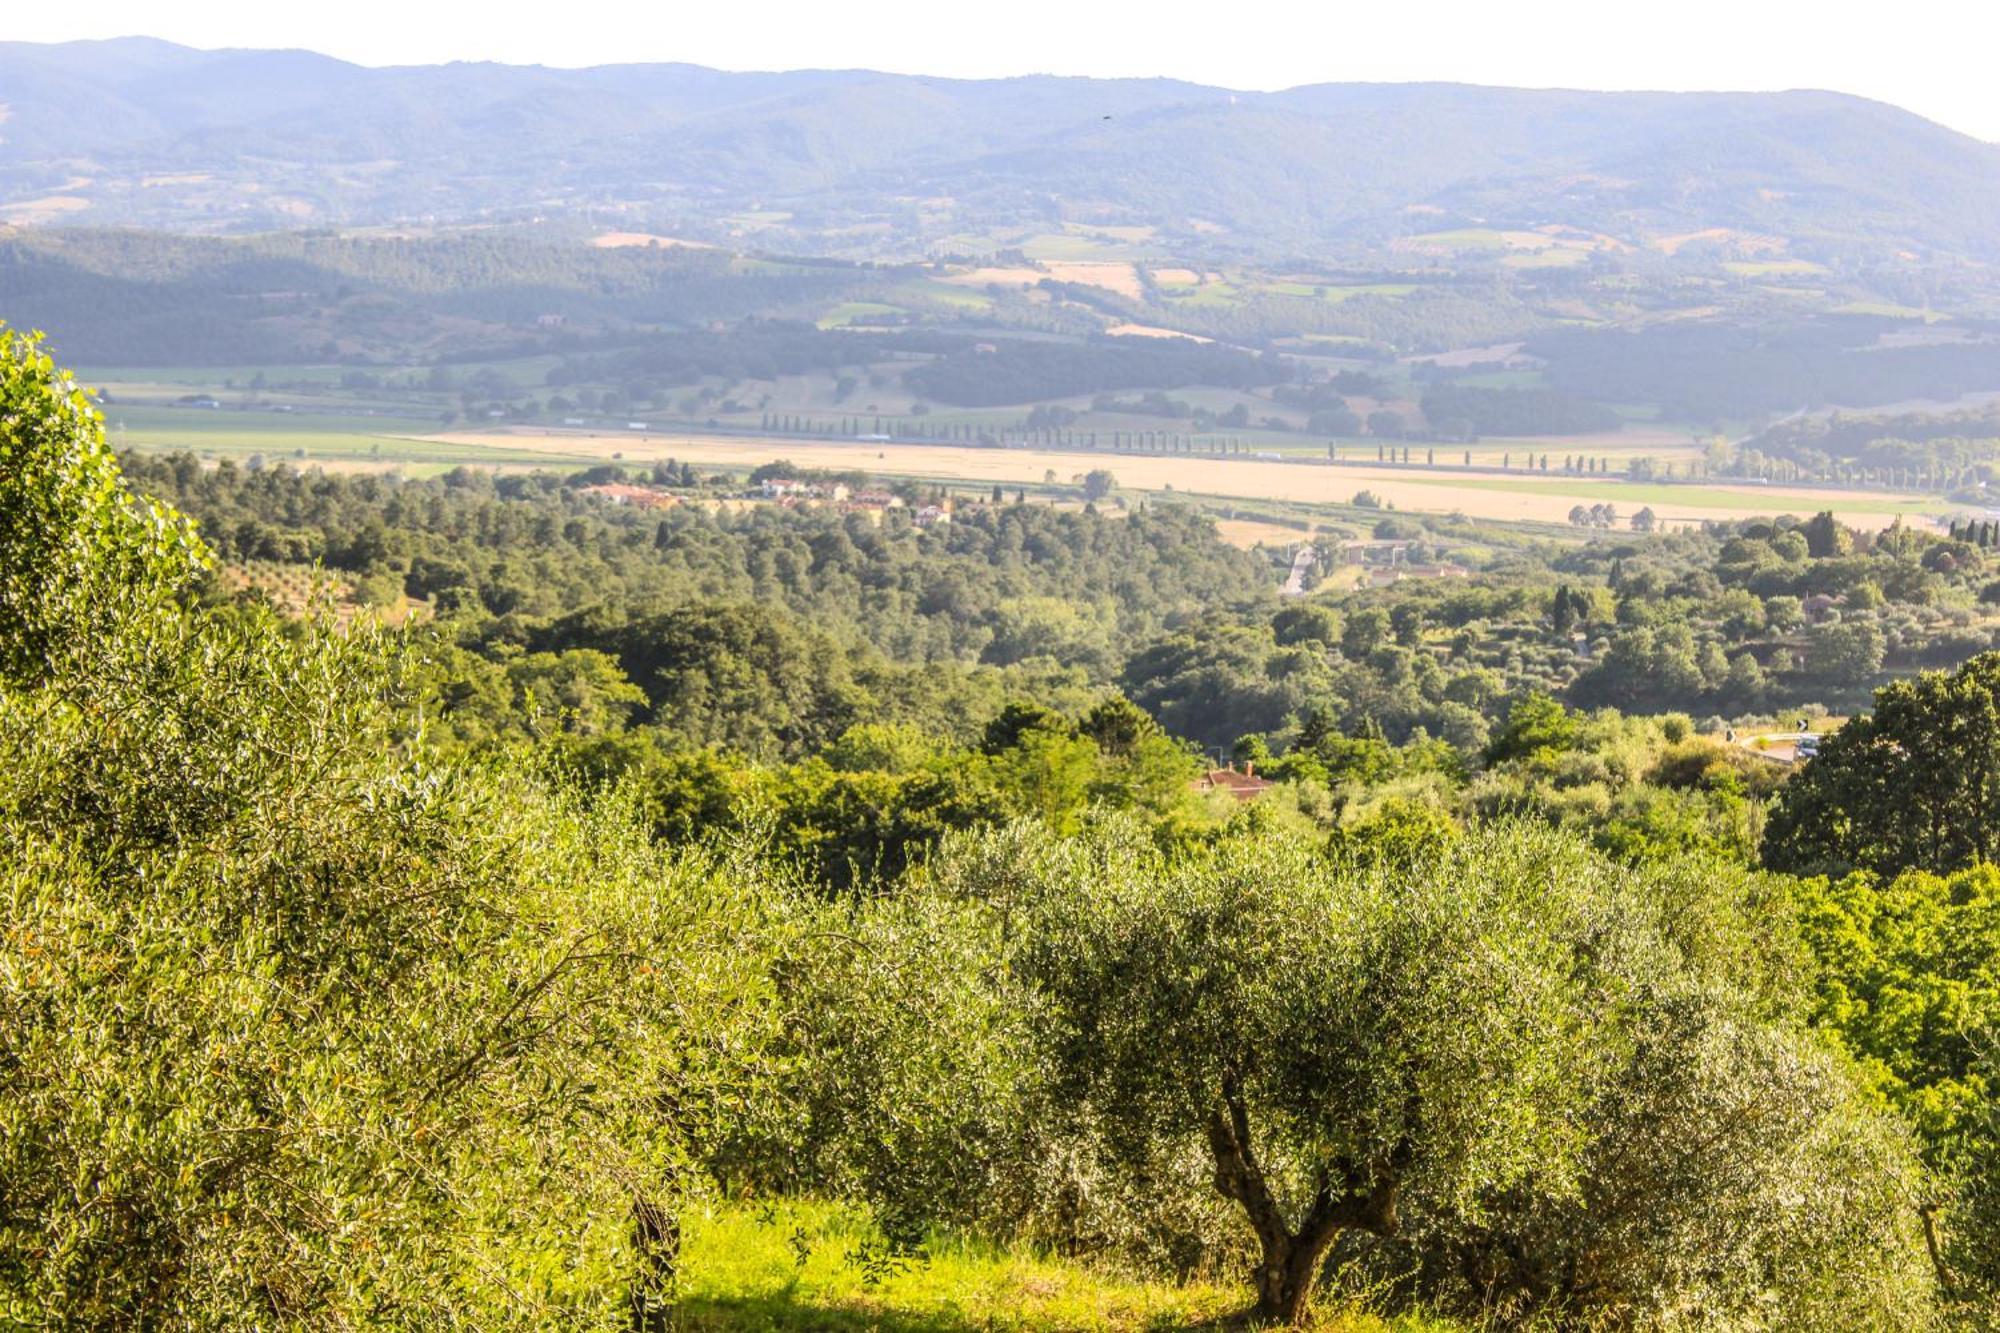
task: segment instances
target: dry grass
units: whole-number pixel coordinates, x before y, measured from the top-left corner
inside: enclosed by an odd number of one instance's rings
[[[1099,287],[1136,300],[1143,299],[1143,288],[1135,265],[1130,262],[1049,260],[1045,264],[1049,276],[1061,282]]]
[[[1152,338],[1176,338],[1201,343],[1213,342],[1209,338],[1166,328],[1129,322],[1123,322],[1107,327],[1106,333],[1113,336],[1132,336]]]
[[[639,232],[615,231],[601,234],[593,238],[591,244],[599,248],[623,248],[656,246],[660,248],[693,248],[708,249],[713,247],[706,244],[663,235]]]
[[[1310,534],[1300,529],[1270,522],[1244,519],[1217,519],[1216,524],[1218,534],[1225,543],[1244,549],[1249,549],[1258,545],[1286,546],[1309,540]]]
[[[1721,227],[1713,227],[1695,231],[1653,238],[1652,246],[1671,257],[1687,245],[1698,242],[1711,242],[1731,244],[1746,253],[1759,254],[1777,253],[1787,248],[1788,242],[1781,237],[1741,232]]]
[[[89,208],[90,200],[77,195],[54,195],[0,206],[0,219],[25,226],[32,226]]]
[[[1051,275],[1041,269],[1022,266],[983,266],[964,271],[940,276],[938,280],[957,285],[982,287],[992,284],[1007,286],[1032,286]]]

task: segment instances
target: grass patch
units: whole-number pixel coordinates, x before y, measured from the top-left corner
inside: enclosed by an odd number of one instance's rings
[[[843,303],[834,307],[817,321],[817,326],[824,330],[850,326],[863,319],[873,316],[899,316],[909,314],[903,307],[874,302],[855,301]]]
[[[1579,247],[1553,247],[1537,251],[1510,255],[1501,261],[1506,267],[1523,269],[1576,266],[1586,262],[1590,252]]]
[[[1416,289],[1415,284],[1313,284],[1291,281],[1263,283],[1255,289],[1262,293],[1321,300],[1337,304],[1359,296],[1373,295],[1393,298],[1407,296]]]
[[[973,1330],[1018,1330],[1050,1333],[1221,1329],[1250,1303],[1247,1287],[1223,1283],[1170,1284],[1147,1281],[949,1233],[933,1233],[917,1258],[890,1258],[864,1211],[800,1200],[765,1205],[732,1204],[709,1207],[686,1219],[686,1244],[674,1327],[715,1331],[868,1330],[883,1333],[969,1333]],[[1328,1303],[1314,1327],[1324,1333],[1451,1333],[1448,1325],[1409,1319],[1387,1320]]]
[[[1021,242],[1018,247],[1030,259],[1041,261],[1102,261],[1133,257],[1126,245],[1089,232],[1066,232],[1060,233],[1045,233],[1032,236]]]
[[[1193,288],[1179,288],[1167,290],[1162,293],[1172,305],[1196,307],[1205,306],[1232,306],[1240,303],[1243,298],[1240,289],[1227,281],[1211,280]]]
[[[1944,316],[1931,310],[1884,302],[1855,301],[1846,303],[1835,308],[1834,313],[1870,316],[1919,321],[1929,324],[1939,322]]]
[[[1758,514],[1841,512],[1932,514],[1953,508],[1944,501],[1873,496],[1853,499],[1802,496],[1777,490],[1738,490],[1697,484],[1654,484],[1610,481],[1597,482],[1556,479],[1518,481],[1483,478],[1426,477],[1415,473],[1406,479],[1415,484],[1457,489],[1575,497],[1579,502],[1621,502],[1643,505],[1684,505],[1736,510]]]
[[[1758,260],[1726,261],[1720,266],[1726,271],[1739,276],[1752,277],[1815,275],[1827,272],[1823,266],[1815,262],[1801,259],[1785,259],[1781,260]]]
[[[443,470],[461,464],[486,463],[558,467],[605,461],[600,452],[555,453],[476,441],[441,441],[413,437],[441,429],[435,419],[218,411],[113,405],[106,409],[107,432],[114,447],[149,452],[187,452],[202,456],[245,458],[261,454],[269,463],[428,464]]]
[[[985,312],[992,309],[994,303],[992,298],[984,292],[973,288],[927,279],[914,279],[894,285],[889,294],[898,300],[920,305],[931,305],[955,311]]]

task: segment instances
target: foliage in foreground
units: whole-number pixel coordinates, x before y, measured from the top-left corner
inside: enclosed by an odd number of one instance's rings
[[[1317,855],[1255,813],[1165,848],[1131,815],[1093,813],[1071,834],[1031,819],[951,838],[894,893],[828,902],[758,861],[655,843],[626,795],[578,796],[519,756],[439,768],[397,705],[402,654],[370,633],[188,606],[203,547],[176,515],[125,493],[91,408],[28,343],[0,340],[0,1287],[0,1323],[35,1326],[663,1328],[669,1318],[688,1205],[717,1185],[860,1193],[882,1203],[877,1267],[894,1270],[937,1222],[964,1221],[1053,1245],[1218,1275],[1251,1252],[1259,1315],[1300,1322],[1329,1255],[1406,1306],[1611,1327],[1922,1327],[1934,1308],[1913,1205],[1916,1164],[1894,1119],[1865,1105],[1845,1064],[1806,1031],[1803,971],[1761,881],[1698,859],[1628,870],[1561,832],[1506,827]]]
[[[1566,1313],[1590,1323],[1669,1324],[1690,1303],[1735,1326],[1769,1327],[1775,1301],[1790,1328],[1924,1323],[1930,1282],[1915,1229],[1916,1172],[1900,1127],[1865,1105],[1845,1067],[1802,1023],[1781,911],[1748,876],[1698,861],[1634,873],[1552,832],[1524,828],[1477,831],[1415,864],[1328,861],[1283,838],[1240,836],[1205,852],[1160,853],[1133,825],[1115,821],[1063,841],[1025,825],[955,841],[933,863],[931,885],[872,905],[839,985],[852,1012],[804,1061],[806,1106],[836,1105],[862,1118],[820,1138],[892,1212],[951,1203],[932,1178],[995,1182],[962,1202],[1060,1246],[1139,1249],[1199,1267],[1249,1247],[1262,1318],[1303,1319],[1324,1257],[1336,1255],[1422,1299],[1478,1317]],[[943,1020],[969,1024],[938,1036],[942,1060],[840,1092],[818,1082],[830,1052],[902,1051]],[[1028,1075],[995,1087],[990,1071],[1010,1060]],[[948,1057],[982,1046],[994,1054],[959,1065]]]
[[[0,345],[0,410],[5,410],[0,543],[0,918],[0,1321],[15,1326],[350,1324],[604,1325],[631,1301],[651,1300],[670,1239],[655,1222],[696,1187],[699,1143],[747,1103],[755,1032],[770,1010],[761,956],[785,931],[784,910],[762,879],[656,849],[614,803],[591,809],[508,771],[432,769],[389,743],[390,658],[367,636],[184,613],[173,598],[201,560],[200,546],[170,513],[130,504],[88,405],[25,343]]]

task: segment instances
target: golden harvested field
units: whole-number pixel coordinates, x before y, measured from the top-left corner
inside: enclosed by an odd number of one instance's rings
[[[1215,496],[1303,503],[1348,503],[1364,489],[1402,510],[1465,514],[1472,517],[1566,523],[1571,507],[1609,502],[1623,518],[1648,505],[1668,525],[1830,509],[1852,525],[1881,528],[1900,515],[1913,519],[1943,510],[1941,503],[1897,495],[1803,487],[1645,484],[1496,469],[1466,472],[1373,464],[1288,462],[940,445],[812,442],[786,439],[717,439],[665,434],[597,436],[551,434],[459,433],[430,437],[438,441],[566,455],[592,454],[636,464],[672,458],[700,465],[748,469],[781,458],[805,467],[961,481],[979,485],[1041,483],[1048,472],[1068,484],[1094,468],[1108,468],[1127,491],[1182,491]]]
[[[1100,287],[1135,300],[1143,300],[1144,292],[1135,266],[1129,262],[1067,261],[1051,260],[1044,262],[1049,276],[1060,282]]]
[[[1310,533],[1280,524],[1244,519],[1218,518],[1216,522],[1217,532],[1224,542],[1246,550],[1261,543],[1276,546],[1284,546],[1310,540]]]
[[[54,195],[0,206],[0,220],[30,226],[91,207],[88,199],[73,195]]]
[[[673,237],[639,232],[616,231],[601,234],[593,238],[591,244],[599,248],[621,248],[655,246],[662,248],[678,247],[708,249],[713,247],[700,242],[689,241]]]
[[[1032,286],[1051,275],[1040,269],[1023,266],[985,266],[939,276],[938,281],[959,285],[983,287],[989,284],[999,284],[1003,286]]]
[[[1451,352],[1406,358],[1409,364],[1427,363],[1441,367],[1463,367],[1496,362],[1507,363],[1517,357],[1524,345],[1521,341],[1460,349]]]
[[[1105,331],[1110,336],[1133,336],[1155,338],[1174,338],[1200,343],[1207,343],[1213,340],[1203,336],[1160,327],[1129,322],[1122,322],[1108,327]]]

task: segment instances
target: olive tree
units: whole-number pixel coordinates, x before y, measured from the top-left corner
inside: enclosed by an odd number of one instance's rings
[[[1343,1230],[1394,1234],[1411,1199],[1445,1199],[1462,1208],[1528,1175],[1559,1176],[1570,1157],[1579,1012],[1569,959],[1548,932],[1535,930],[1538,887],[1485,876],[1433,879],[1419,891],[1338,872],[1293,844],[1268,838],[1226,844],[1210,857],[1163,859],[1129,827],[1068,844],[1009,843],[1011,854],[962,847],[940,869],[941,884],[990,903],[1018,940],[1011,966],[1043,1041],[1052,1101],[1092,1118],[1112,1155],[1140,1175],[1164,1174],[1192,1136],[1207,1152],[1215,1189],[1239,1207],[1261,1250],[1255,1281],[1260,1318],[1301,1320],[1327,1248]]]
[[[1911,868],[1943,873],[2000,856],[2000,652],[1973,656],[1954,672],[1927,672],[1876,691],[1873,712],[1855,718],[1823,741],[1820,752],[1781,788],[1765,829],[1762,852],[1766,865],[1797,873],[1859,869],[1891,874]]]
[[[1790,1015],[1792,973],[1766,961],[1772,920],[1739,909],[1749,890],[1703,863],[1636,873],[1549,829],[1480,830],[1421,855],[1348,861],[1320,857],[1275,833],[1222,838],[1213,848],[1163,855],[1136,828],[1113,821],[1066,842],[1009,829],[948,844],[933,863],[934,891],[985,903],[1008,946],[1006,978],[1027,1021],[1048,1112],[1131,1178],[1164,1190],[1191,1151],[1255,1238],[1256,1318],[1299,1323],[1333,1246],[1418,1283],[1411,1295],[1480,1312],[1483,1291],[1504,1290],[1522,1310],[1669,1311],[1691,1301],[1741,1318],[1839,1278],[1854,1294],[1843,1310],[1922,1312],[1926,1291],[1920,1251],[1895,1207],[1911,1158],[1892,1126],[1860,1105],[1846,1076]]]
[[[397,713],[398,644],[366,626],[280,625],[265,612],[201,611],[182,596],[206,555],[188,523],[127,493],[91,405],[29,342],[0,336],[0,1325],[13,1327],[656,1326],[674,1261],[676,1204],[699,1185],[703,1154],[756,1098],[775,1003],[767,968],[792,929],[787,900],[747,873],[652,847],[621,800],[588,804],[517,769],[436,767]]]

